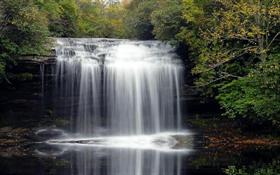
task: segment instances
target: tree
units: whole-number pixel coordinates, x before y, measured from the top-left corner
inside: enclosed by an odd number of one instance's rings
[[[84,36],[93,37],[114,37],[121,38],[125,37],[127,32],[125,30],[124,17],[126,12],[124,8],[121,4],[118,3],[108,4],[103,1],[99,1],[93,2],[89,0],[84,0],[79,3],[79,17],[78,24],[79,30],[78,35],[81,36],[86,37]]]
[[[158,0],[158,5],[160,7],[156,9],[152,12],[151,17],[151,22],[153,26],[153,35],[154,33],[156,39],[168,41],[173,41],[175,42],[177,40],[176,35],[180,32],[182,27],[184,26],[184,22],[182,16],[182,7],[181,0],[170,0],[164,1]]]
[[[34,4],[32,0],[28,0],[24,1],[20,0],[2,0],[0,3],[0,21],[1,25],[0,30],[0,72],[3,78],[6,65],[7,64],[13,63],[15,58],[20,55],[34,55],[45,54],[47,49],[48,49],[47,45],[49,44],[48,39],[49,34],[47,25],[47,19],[45,14],[40,12],[36,5]]]
[[[195,57],[195,66],[192,71],[197,78],[196,82],[196,86],[203,90],[206,94],[217,98],[222,106],[225,110],[225,115],[231,117],[247,117],[256,120],[268,120],[279,125],[279,76],[279,48],[280,6],[280,2],[275,0],[266,0],[262,1],[256,0],[241,0],[237,1],[217,0],[207,0],[203,1],[187,0],[183,0],[183,16],[187,24],[179,35],[184,41],[188,43],[192,51],[192,56]]]
[[[262,1],[253,1],[249,0],[235,1],[230,1],[220,0],[215,3],[221,8],[213,12],[208,17],[204,10],[204,26],[200,27],[199,37],[206,42],[200,52],[199,58],[196,66],[193,71],[193,73],[201,75],[202,79],[198,84],[201,85],[219,79],[235,78],[239,76],[243,76],[244,74],[235,75],[237,69],[233,69],[231,63],[236,63],[237,60],[243,64],[258,61],[264,61],[273,50],[275,45],[277,45],[275,41],[280,34],[277,30],[280,23],[280,18],[279,1],[270,0]]]
[[[59,3],[59,4],[61,7],[61,11],[60,18],[54,21],[50,20],[49,28],[50,32],[52,32],[54,36],[65,37],[73,37],[77,36],[78,27],[77,25],[79,16],[78,12],[79,8],[77,3],[76,0],[60,0]]]
[[[280,64],[280,53],[269,56],[266,61],[262,62],[258,64],[257,68],[250,71],[249,75],[238,79],[226,84],[219,89],[219,94],[217,98],[220,102],[221,106],[226,110],[225,115],[231,118],[246,117],[258,122],[267,121],[271,121],[275,126],[280,126]]]
[[[129,36],[128,34],[129,32],[125,24],[125,23],[124,19],[127,12],[125,8],[120,4],[114,4],[112,5],[107,7],[106,12],[106,18],[108,19],[112,29],[110,32],[111,32],[111,37],[124,38],[130,37]]]
[[[129,28],[131,37],[145,40],[154,38],[153,31],[153,26],[151,22],[151,15],[153,11],[157,8],[157,1],[153,0],[145,0],[147,1],[141,0],[135,0],[127,7],[128,9],[128,13],[126,19],[127,28]]]
[[[96,4],[93,3],[89,0],[85,0],[87,1],[81,1],[79,4],[79,18],[78,23],[79,35],[86,36],[98,36],[97,31],[98,30],[97,27],[99,19],[98,19],[100,14],[101,9],[98,8]]]

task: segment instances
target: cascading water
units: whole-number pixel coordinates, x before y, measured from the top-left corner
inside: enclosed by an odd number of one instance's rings
[[[64,106],[66,110],[62,110],[64,115],[71,116],[72,132],[86,136],[109,135],[135,135],[154,134],[169,131],[176,131],[180,129],[181,118],[180,107],[180,88],[182,81],[182,77],[183,69],[181,63],[176,57],[174,50],[170,45],[157,41],[137,41],[106,39],[62,39],[57,39],[57,73],[56,86],[57,96],[64,99]]]
[[[182,82],[183,67],[170,45],[157,41],[138,41],[107,39],[65,39],[59,38],[56,45],[57,59],[55,97],[56,115],[68,117],[71,125],[70,132],[63,133],[62,137],[49,140],[46,142],[62,150],[55,154],[59,156],[71,152],[70,169],[60,174],[99,175],[181,175],[182,165],[181,153],[189,152],[192,142],[188,132],[181,132],[180,89]]]

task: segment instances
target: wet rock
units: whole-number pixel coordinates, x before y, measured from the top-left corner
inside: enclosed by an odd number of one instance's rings
[[[85,44],[84,47],[85,50],[89,52],[93,52],[98,46],[93,44]]]
[[[30,150],[26,147],[33,141],[28,139],[28,137],[33,133],[31,129],[23,128],[18,128],[6,127],[2,127],[4,128],[0,128],[0,156],[5,157],[19,156],[23,156],[27,154],[27,151]]]
[[[7,132],[11,132],[12,131],[12,127],[2,127],[4,128],[0,128],[0,134],[6,134]]]
[[[192,149],[194,147],[193,144],[193,139],[194,141],[193,135],[175,135],[177,136],[173,136],[173,137],[177,142],[175,146],[174,147],[175,149],[186,148]]]
[[[13,146],[15,147],[10,147],[2,148],[1,146],[0,153],[0,157],[19,157],[23,156],[28,155],[29,150],[25,148],[18,146]]]
[[[22,56],[18,58],[17,59],[18,62],[22,62],[37,63],[37,64],[40,63],[49,63],[55,61],[55,57],[56,57],[55,51],[51,51],[53,52],[49,55],[40,55],[42,56],[34,55],[34,56],[32,55]]]
[[[0,145],[5,145],[7,143],[11,144],[12,143],[18,144],[17,143],[22,141],[26,139],[25,137],[30,134],[30,130],[25,128],[16,128],[6,127],[2,127],[4,128],[0,128],[0,139],[2,142],[1,141]]]
[[[38,130],[35,134],[42,139],[47,139],[60,137],[65,135],[64,131],[59,129],[50,128],[48,129],[42,129]]]

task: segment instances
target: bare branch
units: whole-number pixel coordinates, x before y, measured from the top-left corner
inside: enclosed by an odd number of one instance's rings
[[[205,84],[200,85],[196,86],[192,86],[194,87],[198,87],[196,88],[201,87],[205,87],[212,84],[213,83],[214,83],[223,79],[225,79],[229,77],[230,76],[227,75],[223,76],[214,80],[211,81]]]
[[[230,77],[237,78],[241,78],[241,76],[234,75],[226,72],[221,72],[222,74],[227,75]]]
[[[278,32],[274,37],[270,43],[267,47],[268,50],[272,44],[280,34],[280,32]]]
[[[242,56],[246,54],[248,52],[244,52],[240,54],[231,58],[231,59],[226,60],[222,62],[218,63],[211,67],[209,71],[216,68],[221,66],[224,65],[224,64],[236,59],[237,59]]]

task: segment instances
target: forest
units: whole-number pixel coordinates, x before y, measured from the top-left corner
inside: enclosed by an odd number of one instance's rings
[[[23,55],[43,55],[48,54],[51,44],[51,37],[88,37],[111,38],[127,38],[145,40],[155,39],[169,42],[176,46],[185,45],[187,50],[186,60],[190,65],[193,78],[193,85],[199,89],[205,97],[217,99],[223,111],[223,116],[231,118],[245,118],[255,122],[269,122],[273,125],[280,127],[280,47],[279,43],[280,37],[280,2],[276,0],[238,0],[234,1],[220,0],[139,0],[116,2],[99,0],[95,1],[87,0],[1,0],[0,5],[0,21],[1,25],[0,32],[0,82],[9,82],[9,72],[6,71],[8,67],[16,64],[16,58]]]

